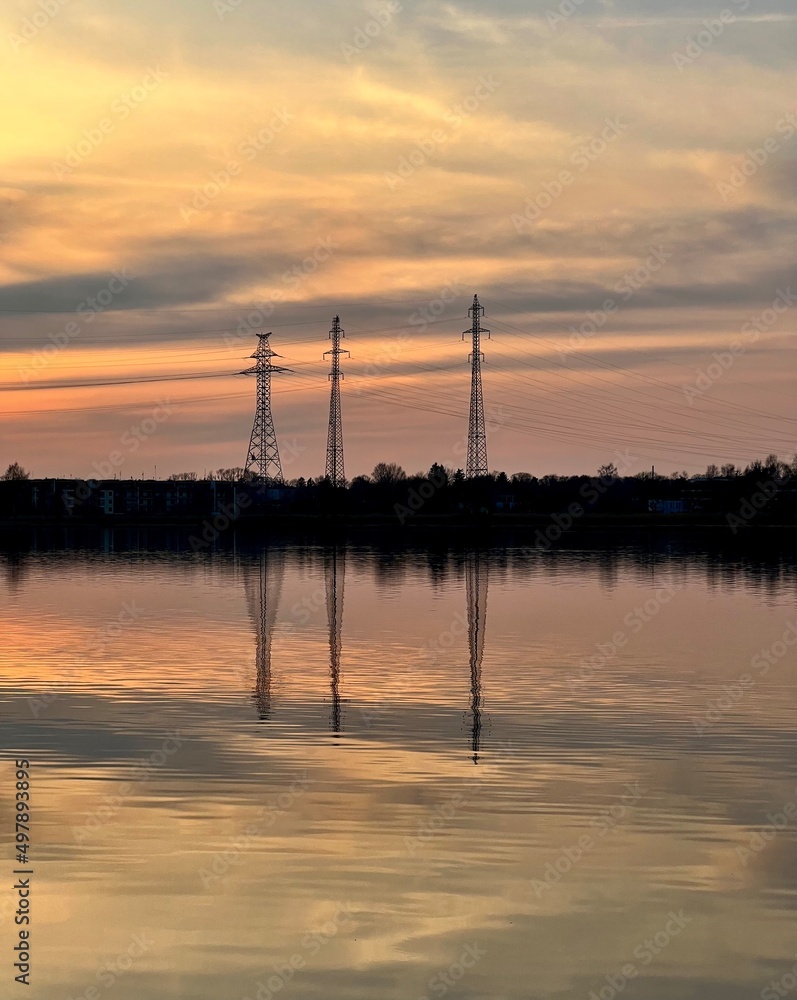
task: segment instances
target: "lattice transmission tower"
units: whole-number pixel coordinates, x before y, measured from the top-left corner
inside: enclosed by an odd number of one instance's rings
[[[325,475],[334,487],[345,487],[344,456],[341,410],[340,381],[345,377],[340,369],[341,356],[350,354],[347,350],[341,349],[340,344],[341,338],[345,337],[345,332],[341,329],[339,315],[333,318],[333,327],[329,335],[333,344],[332,348],[324,353],[324,357],[331,355],[332,369],[328,377],[331,382],[331,393]]]
[[[257,376],[257,401],[247,460],[245,468],[247,473],[252,472],[257,480],[264,484],[280,484],[284,481],[271,408],[271,374],[288,372],[292,370],[272,364],[272,358],[281,356],[271,350],[269,342],[270,333],[259,333],[257,350],[250,357],[256,360],[256,364],[239,374]]]
[[[466,478],[474,478],[488,475],[486,431],[485,423],[481,373],[481,365],[484,360],[480,345],[482,335],[490,336],[490,331],[481,326],[481,318],[485,310],[479,303],[478,296],[474,295],[473,304],[469,311],[472,321],[471,329],[463,333],[463,340],[469,335],[472,339],[472,352],[469,358],[472,368],[472,376],[466,472]]]

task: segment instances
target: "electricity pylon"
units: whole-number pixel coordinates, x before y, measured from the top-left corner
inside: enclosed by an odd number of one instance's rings
[[[333,327],[329,335],[332,340],[333,347],[324,353],[324,358],[331,354],[332,370],[328,376],[331,382],[331,391],[325,475],[334,487],[345,487],[344,456],[341,411],[340,382],[344,377],[340,369],[340,357],[346,355],[350,353],[340,347],[341,338],[345,337],[345,332],[341,329],[339,315],[333,318]]]
[[[478,296],[474,294],[473,305],[468,311],[472,318],[472,328],[463,333],[463,341],[466,336],[472,337],[472,352],[469,358],[472,368],[472,376],[466,472],[467,479],[488,475],[486,432],[482,388],[481,365],[484,360],[480,345],[482,335],[486,334],[490,339],[490,331],[481,327],[481,318],[484,313],[484,308],[480,306]]]
[[[258,345],[254,354],[249,356],[257,361],[254,365],[239,374],[257,376],[257,400],[254,420],[245,471],[254,473],[256,480],[266,485],[283,483],[283,475],[271,409],[271,374],[276,373],[284,373],[292,370],[272,364],[272,357],[281,357],[271,349],[269,342],[270,333],[258,333]]]

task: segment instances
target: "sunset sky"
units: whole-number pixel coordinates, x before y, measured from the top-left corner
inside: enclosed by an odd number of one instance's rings
[[[352,358],[344,362],[343,415],[347,476],[370,472],[377,461],[399,461],[408,471],[464,464],[469,388],[468,345],[461,342],[474,292],[486,309],[484,386],[492,470],[588,474],[610,460],[626,471],[699,472],[711,461],[744,463],[773,451],[788,459],[797,451],[795,368],[797,173],[797,15],[791,0],[561,0],[270,3],[263,0],[10,0],[0,15],[3,141],[0,147],[0,466],[17,459],[37,476],[90,475],[117,450],[123,478],[244,464],[253,414],[255,381],[231,374],[249,366],[258,331],[273,331],[272,346],[294,372],[274,380],[274,414],[286,478],[323,474],[328,410],[328,330],[339,312]],[[157,430],[147,437],[134,430],[160,406]]]

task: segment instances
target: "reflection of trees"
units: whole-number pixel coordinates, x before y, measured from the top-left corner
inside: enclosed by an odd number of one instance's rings
[[[7,554],[3,560],[5,572],[6,581],[10,590],[15,591],[20,590],[27,575],[30,569],[29,562],[25,555],[15,552]]]

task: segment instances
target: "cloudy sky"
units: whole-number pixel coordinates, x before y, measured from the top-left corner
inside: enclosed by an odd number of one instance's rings
[[[118,452],[117,473],[132,477],[244,464],[251,425],[255,383],[232,374],[247,366],[257,331],[273,331],[272,345],[292,372],[275,379],[274,413],[287,478],[323,473],[329,389],[323,355],[333,315],[339,312],[351,357],[345,364],[344,427],[348,476],[369,471],[380,460],[397,460],[411,473],[433,463],[463,466],[469,391],[468,346],[460,340],[476,292],[493,338],[484,345],[490,467],[515,472],[591,472],[610,459],[628,470],[701,471],[709,461],[743,463],[773,451],[790,458],[797,449],[794,367],[797,120],[794,6],[787,0],[619,0],[305,1],[296,5],[255,0],[9,0],[0,16],[3,141],[0,151],[0,465],[17,459],[38,475],[89,475]]]

